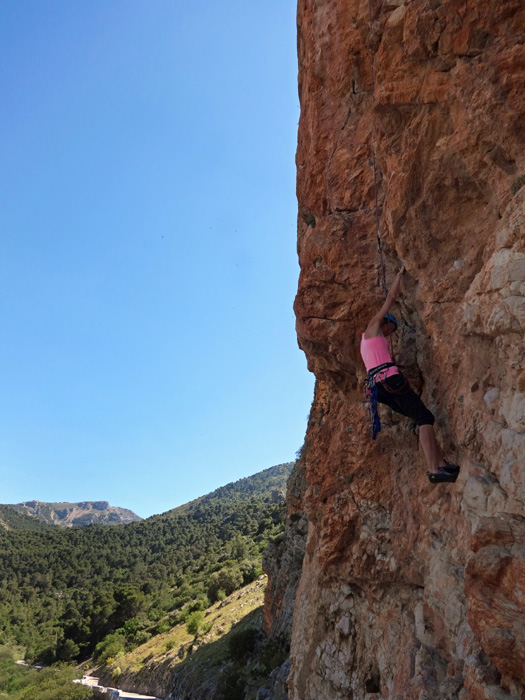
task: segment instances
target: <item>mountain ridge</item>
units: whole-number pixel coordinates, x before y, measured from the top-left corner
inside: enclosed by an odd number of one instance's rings
[[[115,525],[142,521],[142,518],[129,509],[110,505],[108,501],[55,502],[44,502],[36,500],[31,500],[16,504],[5,504],[10,508],[23,515],[36,518],[45,523],[65,528],[82,527],[97,524]]]
[[[242,478],[219,487],[206,494],[158,515],[153,515],[145,520],[150,520],[167,516],[175,516],[186,513],[203,503],[209,503],[216,499],[222,499],[227,495],[241,500],[245,500],[257,495],[257,483],[260,489],[263,483],[265,493],[270,489],[266,482],[269,477],[273,479],[275,488],[269,498],[274,502],[285,499],[286,491],[286,485],[283,486],[283,478],[288,477],[292,470],[294,462],[285,462],[263,470],[247,477]]]

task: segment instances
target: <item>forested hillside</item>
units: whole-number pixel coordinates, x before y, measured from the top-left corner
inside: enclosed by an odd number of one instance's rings
[[[0,643],[13,641],[27,648],[26,658],[47,661],[81,659],[107,648],[116,632],[129,648],[142,643],[155,634],[166,631],[189,613],[255,579],[261,572],[261,555],[270,539],[283,531],[285,483],[293,465],[283,464],[222,488],[187,505],[141,522],[107,528],[103,526],[66,530],[52,528],[42,531],[0,529]]]
[[[18,512],[9,506],[5,505],[0,505],[0,529],[13,530],[26,530],[39,531],[48,530],[54,526],[47,524],[35,517]]]

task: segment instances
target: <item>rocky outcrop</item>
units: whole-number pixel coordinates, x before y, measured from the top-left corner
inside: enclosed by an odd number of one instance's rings
[[[66,527],[82,527],[94,524],[116,525],[142,521],[140,517],[128,509],[112,506],[106,501],[70,503],[48,503],[33,500],[10,506],[18,512],[35,517],[46,523]]]
[[[305,462],[302,455],[297,461],[288,481],[287,496],[287,513],[284,532],[282,536],[270,543],[263,557],[263,568],[268,577],[268,583],[265,593],[264,615],[262,629],[265,634],[277,638],[283,638],[289,642],[291,638],[294,602],[301,573],[306,543],[307,523],[304,511],[304,496],[307,484],[304,476]]]
[[[302,569],[305,552],[307,529],[307,521],[304,511],[304,497],[307,486],[305,478],[305,464],[306,442],[288,480],[287,497],[287,513],[284,534],[276,540],[270,543],[263,557],[263,568],[268,577],[268,584],[266,590],[262,626],[262,630],[271,644],[275,643],[288,650],[291,639],[294,605]],[[260,688],[256,700],[285,700],[288,696],[287,680],[290,672],[290,663],[288,658],[279,668],[274,669],[264,687]]]
[[[416,0],[298,0],[299,88],[301,111],[297,157],[299,214],[298,247],[301,270],[296,306],[298,339],[318,382],[304,453],[304,511],[308,520],[306,553],[294,607],[289,694],[292,700],[394,699],[399,700],[508,700],[525,698],[525,375],[523,355],[525,328],[525,21],[523,1]],[[413,426],[405,419],[382,408],[383,432],[372,442],[361,389],[364,372],[359,355],[360,335],[382,302],[381,259],[378,253],[372,154],[377,165],[379,235],[389,283],[403,263],[406,267],[401,298],[393,312],[401,319],[395,350],[411,381],[435,415],[437,436],[445,453],[462,467],[456,485],[430,485]],[[266,623],[272,628],[272,609],[284,614],[269,596]]]

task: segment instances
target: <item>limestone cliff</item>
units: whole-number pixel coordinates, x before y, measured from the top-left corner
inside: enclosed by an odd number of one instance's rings
[[[523,361],[525,318],[525,16],[523,0],[382,0],[299,0],[298,15],[299,89],[301,108],[297,157],[299,217],[298,248],[301,270],[296,306],[298,339],[318,382],[304,450],[305,493],[301,505],[309,522],[306,552],[294,609],[289,686],[290,700],[360,700],[376,698],[444,700],[525,699],[525,369]],[[400,320],[395,350],[413,384],[436,417],[436,431],[444,452],[462,467],[457,484],[431,486],[412,424],[382,408],[383,430],[373,443],[361,388],[364,372],[359,355],[359,339],[372,313],[380,308],[383,298],[377,241],[372,153],[377,163],[378,217],[388,283],[403,263],[406,267],[401,298],[393,311]],[[279,607],[269,595],[266,607],[267,628],[272,628]]]

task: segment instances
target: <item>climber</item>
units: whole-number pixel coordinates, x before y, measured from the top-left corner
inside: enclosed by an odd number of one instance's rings
[[[397,321],[393,315],[389,313],[392,306],[398,297],[405,268],[401,267],[380,311],[371,319],[361,340],[361,354],[368,373],[366,393],[370,401],[373,423],[373,436],[374,440],[381,427],[377,411],[377,402],[388,405],[395,411],[412,419],[419,427],[419,440],[429,467],[428,477],[431,483],[455,482],[459,473],[459,466],[442,460],[433,427],[435,417],[426,407],[420,398],[410,387],[408,382],[392,359],[387,338],[397,330]]]

